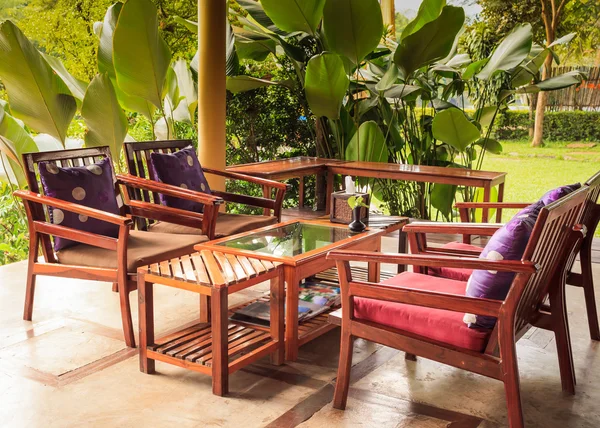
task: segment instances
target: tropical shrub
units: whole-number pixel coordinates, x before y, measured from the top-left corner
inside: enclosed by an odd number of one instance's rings
[[[558,112],[546,112],[545,115],[543,135],[546,141],[579,141],[600,142],[600,112],[594,111],[560,111]],[[506,140],[520,140],[529,138],[529,130],[532,124],[532,120],[528,112],[524,111],[509,111],[504,112],[499,116],[497,126],[495,133],[497,139]]]
[[[569,73],[540,82],[540,66],[552,49],[533,44],[530,24],[518,26],[498,44],[489,56],[480,59],[482,48],[475,58],[457,49],[465,18],[463,8],[445,5],[445,0],[425,0],[416,16],[403,30],[399,42],[382,38],[384,32],[378,0],[334,0],[297,2],[293,0],[263,0],[259,3],[249,0],[237,0],[248,16],[239,15],[233,31],[238,57],[262,59],[283,51],[296,68],[298,80],[289,81],[241,76],[228,76],[228,89],[237,92],[273,85],[304,91],[309,107],[316,116],[317,148],[319,155],[344,159],[442,166],[454,168],[480,168],[486,151],[501,152],[501,144],[492,138],[496,116],[512,102],[514,94],[560,89],[580,82],[583,76],[578,72]],[[435,211],[448,218],[458,190],[455,186],[363,181],[359,183],[369,188],[377,200],[383,201],[392,213],[406,213],[428,219]],[[475,114],[465,112],[466,98],[475,102]],[[469,188],[461,189],[462,198],[469,200],[476,196]],[[557,41],[554,45],[570,42],[572,34]]]

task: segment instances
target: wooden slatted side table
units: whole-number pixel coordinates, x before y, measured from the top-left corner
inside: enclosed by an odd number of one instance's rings
[[[269,354],[274,364],[282,364],[284,360],[284,309],[285,295],[283,271],[279,263],[203,250],[199,252],[139,268],[138,275],[140,349],[140,370],[145,373],[154,373],[156,360],[168,363],[212,376],[213,394],[222,396],[228,394],[228,375]],[[154,338],[153,288],[154,284],[196,292],[200,295],[200,318],[199,323],[158,339]],[[229,320],[228,295],[258,284],[270,280],[270,326],[266,327]]]

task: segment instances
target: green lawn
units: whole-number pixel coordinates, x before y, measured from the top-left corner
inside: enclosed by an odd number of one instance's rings
[[[567,143],[550,143],[546,146],[541,148],[531,148],[528,142],[514,142],[503,142],[503,154],[499,155],[487,154],[484,160],[482,169],[486,170],[507,172],[504,201],[523,202],[534,201],[548,190],[561,185],[585,181],[600,169],[600,144],[593,148],[566,148]],[[502,214],[504,222],[514,214],[514,210]],[[600,231],[596,231],[596,236],[600,236]]]

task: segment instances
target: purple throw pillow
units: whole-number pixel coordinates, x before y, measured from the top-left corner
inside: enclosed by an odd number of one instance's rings
[[[210,194],[211,190],[205,177],[197,157],[195,150],[190,146],[171,154],[151,152],[151,166],[154,172],[155,178],[163,183],[180,187],[191,190]],[[159,194],[159,197],[162,204],[170,207],[201,213],[203,210],[203,204],[170,196]]]
[[[581,187],[581,183],[575,183],[575,184],[563,186],[551,190],[545,193],[539,200],[545,205],[543,206],[548,205],[556,201],[578,189]]]
[[[73,203],[97,209],[114,214],[120,214],[119,205],[115,192],[112,167],[109,159],[105,158],[97,163],[86,166],[63,168],[49,162],[39,162],[40,177],[45,195]],[[54,224],[111,237],[118,237],[119,226],[96,219],[55,208],[49,208],[50,219]],[[55,236],[53,248],[57,251],[78,244],[76,242]]]
[[[493,234],[479,257],[490,260],[521,260],[540,212],[544,205],[540,200],[520,211],[507,223]],[[509,272],[500,272],[488,270],[474,270],[467,283],[466,295],[472,297],[505,300],[513,280],[516,274]],[[470,314],[465,314],[464,321],[469,327],[480,328],[493,328],[497,318]]]

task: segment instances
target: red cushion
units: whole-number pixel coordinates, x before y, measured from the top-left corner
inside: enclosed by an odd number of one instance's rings
[[[472,269],[443,267],[440,268],[436,267],[428,267],[428,273],[433,276],[467,282],[473,271]],[[444,249],[476,251],[480,253],[484,249],[474,245],[457,242],[451,242],[441,246]]]
[[[463,321],[464,313],[423,307],[399,303],[355,297],[354,314],[356,319],[365,320],[402,330],[451,345],[479,352],[485,349],[491,331],[469,328]],[[451,294],[465,295],[466,282],[434,277],[427,275],[409,272],[404,272],[381,283],[393,287],[398,286],[415,289],[443,292]]]

